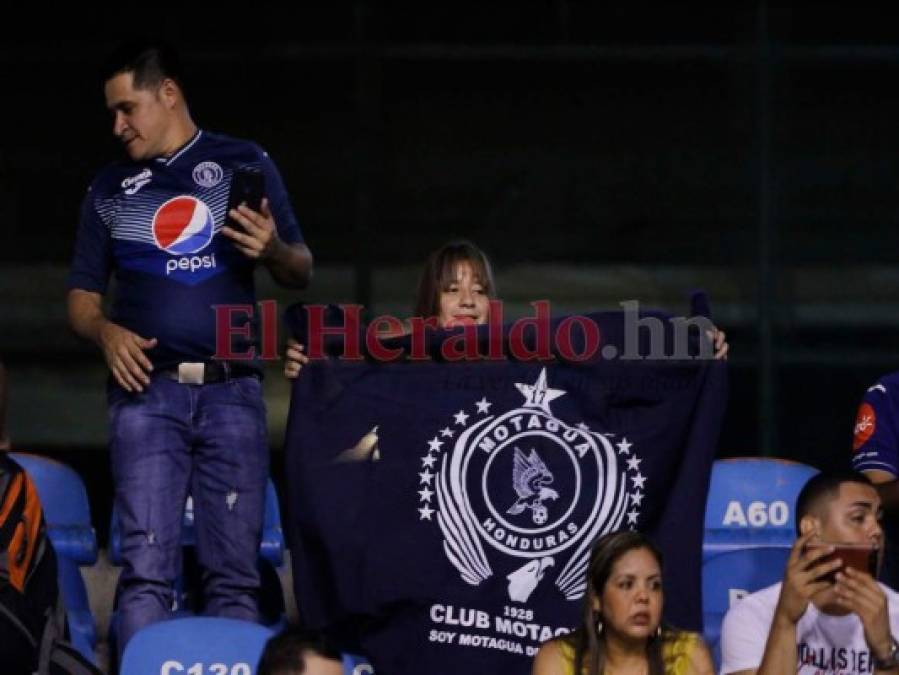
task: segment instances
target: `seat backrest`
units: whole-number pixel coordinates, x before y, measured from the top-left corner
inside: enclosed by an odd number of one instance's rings
[[[755,547],[721,553],[704,561],[702,571],[702,588],[704,631],[705,638],[711,650],[717,667],[720,657],[720,638],[721,624],[728,609],[746,595],[779,582],[783,577],[791,548],[779,546],[777,547]]]
[[[790,546],[795,538],[794,506],[797,495],[807,480],[818,471],[812,467],[791,461],[768,458],[741,458],[716,461],[713,466],[705,516],[704,558],[724,551],[735,550],[748,546]]]
[[[58,461],[38,455],[17,452],[9,454],[30,476],[38,492],[48,529],[48,535],[58,554],[69,557],[80,564],[94,564],[97,556],[96,534],[92,525],[87,490],[81,478],[72,468]]]
[[[266,643],[273,633],[265,627],[252,623],[230,619],[203,617],[192,617],[159,622],[142,629],[133,636],[125,648],[120,671],[121,675],[159,675],[163,673],[202,672],[219,672],[210,669],[210,665],[217,664],[217,668],[230,675],[253,675]]]
[[[54,525],[91,525],[89,505],[86,488],[79,475],[70,467],[55,460],[37,455],[16,452],[9,455],[22,466],[32,479],[39,494],[47,523]]]
[[[263,529],[260,547],[260,555],[276,567],[280,567],[283,563],[284,551],[286,547],[283,533],[278,496],[273,481],[269,478],[266,488]]]

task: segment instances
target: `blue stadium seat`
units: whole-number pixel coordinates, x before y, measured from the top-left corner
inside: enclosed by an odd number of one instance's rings
[[[273,482],[269,479],[267,483],[262,538],[260,545],[260,555],[275,567],[280,568],[284,561],[284,551],[286,547],[283,532],[278,496]]]
[[[728,609],[746,595],[781,581],[783,577],[790,549],[782,546],[774,547],[753,547],[719,554],[703,562],[702,577],[704,636],[711,650],[717,668],[720,664],[720,634],[722,621]]]
[[[280,567],[283,563],[285,544],[282,527],[277,493],[273,483],[270,478],[267,483],[265,500],[262,539],[260,545],[260,555],[275,567]],[[109,553],[111,561],[116,565],[121,565],[123,561],[121,555],[121,535],[117,510],[114,504],[110,526]],[[182,546],[193,546],[196,542],[194,523],[193,502],[189,496],[185,507],[185,511],[182,523],[182,535],[181,540]]]
[[[225,673],[245,675],[253,675],[267,640],[274,634],[271,630],[256,624],[230,619],[198,617],[191,617],[160,622],[149,626],[136,633],[125,648],[120,669],[120,675],[157,675],[161,673],[192,672],[197,664],[201,664],[197,671],[202,673],[213,672],[209,667],[215,663]]]
[[[286,627],[285,607],[282,587],[275,568],[283,565],[285,545],[281,522],[277,493],[273,482],[269,478],[266,489],[262,538],[260,545],[258,562],[261,583],[260,596],[260,622],[272,630],[280,630]],[[191,617],[198,609],[195,599],[200,577],[190,572],[198,572],[193,556],[187,556],[181,573],[174,582],[175,598],[174,616],[181,618]],[[122,566],[121,534],[117,510],[113,504],[110,527],[109,556],[113,564]],[[194,522],[193,499],[188,497],[182,522],[181,543],[183,547],[192,547],[196,545]],[[114,645],[117,641],[118,609],[113,612],[109,630],[109,642]]]
[[[64,464],[48,458],[26,453],[10,453],[11,457],[25,469],[37,488],[47,524],[48,534],[58,555],[63,555],[81,565],[93,565],[97,559],[97,543],[95,531],[91,523],[89,504],[86,489],[82,480],[74,470]]]
[[[753,546],[791,546],[795,538],[795,529],[793,513],[796,497],[802,487],[817,470],[807,465],[778,459],[755,458],[717,460],[713,467],[706,510],[703,549],[704,560],[721,553]]]
[[[71,640],[80,653],[91,661],[95,662],[94,650],[97,643],[96,623],[90,608],[85,583],[78,566],[93,565],[97,559],[97,544],[95,531],[92,526],[86,489],[81,479],[73,469],[52,459],[32,454],[10,453],[11,457],[22,466],[31,478],[38,492],[45,518],[48,536],[57,555],[59,589],[65,607]]]
[[[80,653],[92,662],[96,662],[94,652],[97,642],[97,632],[95,620],[90,608],[86,587],[77,563],[64,556],[57,556],[59,588],[65,607],[71,642]]]

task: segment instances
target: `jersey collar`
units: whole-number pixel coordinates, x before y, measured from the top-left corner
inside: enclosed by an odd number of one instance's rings
[[[194,135],[179,149],[169,157],[157,157],[155,161],[170,166],[198,142],[204,132],[198,128]]]

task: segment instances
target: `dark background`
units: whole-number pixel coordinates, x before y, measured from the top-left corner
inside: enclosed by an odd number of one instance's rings
[[[259,141],[278,162],[319,269],[313,287],[301,294],[277,291],[263,279],[259,297],[360,302],[376,311],[408,312],[417,267],[428,251],[452,237],[469,236],[491,253],[511,317],[528,312],[527,300],[549,298],[564,312],[614,307],[624,299],[683,313],[688,290],[701,286],[711,293],[716,322],[730,335],[731,398],[719,455],[769,454],[830,468],[848,462],[855,408],[866,387],[899,364],[899,288],[897,214],[899,34],[881,5],[741,2],[718,3],[582,2],[397,4],[358,1],[244,6],[153,6],[69,17],[50,12],[9,24],[0,49],[2,139],[0,143],[0,301],[3,305],[0,356],[11,371],[11,435],[16,448],[61,456],[85,474],[100,514],[108,510],[102,363],[96,350],[73,339],[64,320],[64,280],[83,192],[96,171],[119,154],[94,70],[116,41],[140,31],[164,35],[180,49],[191,70],[187,91],[194,118],[202,127]],[[277,477],[287,391],[274,364],[267,380]]]

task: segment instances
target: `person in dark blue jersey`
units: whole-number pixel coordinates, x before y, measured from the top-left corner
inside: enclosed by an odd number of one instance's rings
[[[893,588],[899,587],[899,479],[899,434],[896,429],[899,422],[899,372],[894,372],[883,376],[866,391],[859,406],[854,427],[852,451],[852,468],[866,475],[877,488],[884,507],[885,549],[881,580]]]
[[[95,178],[83,202],[68,286],[68,313],[74,332],[98,344],[111,372],[108,389],[111,460],[116,502],[122,528],[124,567],[120,583],[119,649],[139,628],[170,615],[173,601],[172,582],[180,570],[180,526],[187,494],[194,498],[198,557],[202,567],[206,614],[255,621],[259,580],[256,565],[269,463],[259,361],[216,358],[216,306],[255,304],[254,266],[263,264],[279,284],[302,289],[310,280],[313,264],[278,170],[267,154],[256,144],[199,129],[190,116],[178,57],[164,44],[143,41],[122,46],[101,72],[107,106],[113,117],[113,131],[129,157],[104,168]],[[258,213],[243,204],[227,213],[230,184],[237,170],[256,170],[264,175],[264,198]],[[255,345],[250,319],[226,332],[243,336],[227,347],[229,353],[247,355]],[[108,315],[101,306],[111,276],[116,280],[116,292]]]

